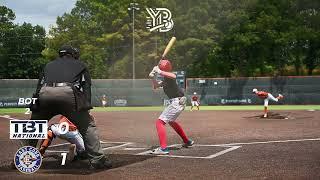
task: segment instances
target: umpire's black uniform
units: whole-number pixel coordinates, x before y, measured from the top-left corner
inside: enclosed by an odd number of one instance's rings
[[[92,116],[90,115],[88,110],[92,109],[91,102],[91,79],[88,71],[85,65],[80,61],[74,58],[75,49],[70,46],[62,46],[59,51],[59,57],[53,61],[49,62],[45,67],[42,75],[40,76],[36,92],[34,96],[38,98],[37,103],[31,108],[32,112],[31,119],[50,119],[54,116],[60,114],[65,116],[77,126],[84,140],[85,147],[89,158],[91,167],[96,168],[110,167],[111,165],[103,153],[97,133],[96,126]],[[35,147],[37,143],[37,140],[30,140],[26,143]]]

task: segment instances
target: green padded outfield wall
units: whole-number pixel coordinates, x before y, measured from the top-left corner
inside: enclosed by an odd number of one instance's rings
[[[104,94],[107,98],[107,105],[110,106],[158,106],[163,104],[165,96],[161,89],[153,90],[151,80],[145,79],[140,79],[133,81],[129,79],[123,79],[125,80],[117,79],[95,79],[92,83],[92,104],[95,106],[101,106],[101,99]],[[23,79],[20,80],[0,79],[0,107],[18,107],[19,98],[31,98],[36,88],[37,80]]]
[[[320,76],[314,76],[312,77],[304,76],[302,77],[265,77],[255,78],[251,77],[237,78],[230,78],[192,79],[187,79],[187,94],[191,94],[196,91],[201,96],[200,98],[201,104],[209,105],[242,104],[250,105],[251,104],[263,104],[262,100],[252,93],[253,88],[260,90],[266,91],[272,94],[276,97],[280,93],[286,97],[277,104],[320,104]],[[269,104],[276,104],[276,102],[269,101]]]

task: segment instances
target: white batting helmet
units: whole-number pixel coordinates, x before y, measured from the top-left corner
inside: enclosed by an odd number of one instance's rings
[[[256,93],[258,91],[255,87],[252,91],[254,93]]]

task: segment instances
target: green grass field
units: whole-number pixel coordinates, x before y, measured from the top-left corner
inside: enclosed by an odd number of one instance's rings
[[[92,111],[96,112],[100,112],[109,111],[109,112],[116,111],[159,111],[163,110],[163,106],[153,106],[149,107],[108,107],[104,108],[100,107],[95,107]],[[243,105],[238,105],[236,106],[200,106],[200,110],[263,110],[263,106],[261,105],[249,105],[251,106]],[[320,105],[271,105],[270,107],[269,105],[269,110],[320,110]],[[0,108],[0,115],[8,114],[13,113],[22,113],[26,112],[26,108]],[[190,110],[190,106],[189,105],[186,109],[186,110]]]

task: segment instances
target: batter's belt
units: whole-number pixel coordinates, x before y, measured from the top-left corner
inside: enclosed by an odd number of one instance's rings
[[[185,105],[186,103],[187,98],[184,96],[183,97],[179,97],[170,99],[168,101],[170,104],[176,101],[179,101],[180,106],[181,105]]]

